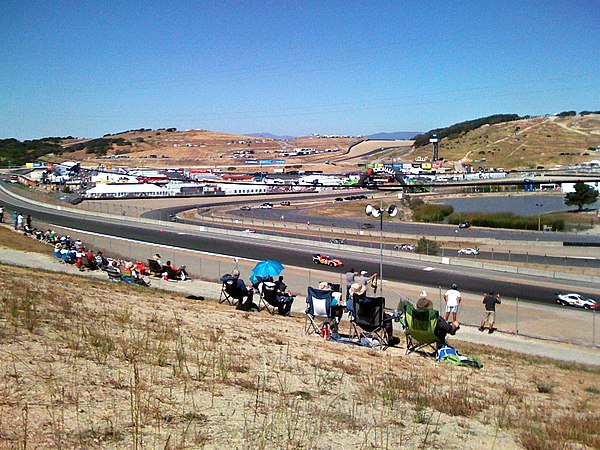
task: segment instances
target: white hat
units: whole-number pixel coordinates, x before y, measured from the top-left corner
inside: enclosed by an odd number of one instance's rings
[[[365,270],[363,270],[359,273],[362,275],[363,275],[363,276],[368,274],[369,273]]]
[[[427,296],[428,296],[426,291],[424,290],[422,290],[420,294],[420,297],[423,298],[427,298]]]
[[[328,282],[322,281],[321,281],[318,286],[318,289],[321,290],[331,290],[331,288]]]
[[[349,293],[351,296],[355,294],[362,296],[366,291],[366,287],[362,284],[358,283],[354,283],[350,286]]]
[[[232,276],[238,276],[240,275],[240,271],[238,269],[234,269],[232,272]]]

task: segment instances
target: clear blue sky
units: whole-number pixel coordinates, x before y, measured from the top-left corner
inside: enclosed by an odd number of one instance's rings
[[[423,131],[491,114],[510,113],[537,115],[570,110],[600,110],[600,0],[591,1],[297,1],[114,1],[39,1],[3,0],[0,4],[0,138],[32,139],[47,136],[95,137],[132,128],[198,128],[235,133],[266,132],[291,135],[322,134],[367,134],[383,131]]]

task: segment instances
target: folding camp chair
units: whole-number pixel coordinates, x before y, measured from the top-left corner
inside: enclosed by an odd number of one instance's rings
[[[236,279],[230,278],[223,282],[220,296],[219,301],[221,304],[226,302],[228,305],[235,306],[239,303],[240,295],[236,286]]]
[[[119,270],[113,267],[107,267],[105,270],[107,274],[110,281],[117,282],[122,282],[123,280],[121,276],[121,274]]]
[[[275,315],[278,310],[278,301],[277,297],[278,293],[276,284],[272,282],[260,282],[257,288],[260,295],[258,303],[259,309],[260,311],[265,310],[271,315]]]
[[[385,306],[385,297],[363,297],[358,301],[354,302],[350,321],[351,331],[350,336],[358,339],[360,343],[372,347],[378,347],[384,350],[388,347],[388,343],[389,337],[386,328],[387,321],[384,314]]]
[[[153,259],[149,259],[147,260],[148,264],[148,270],[150,274],[157,277],[161,277],[163,271],[162,267],[157,260]]]
[[[402,320],[402,324],[405,330],[407,342],[407,349],[406,354],[417,352],[427,356],[436,356],[436,343],[438,339],[434,334],[438,319],[438,311],[431,309],[418,309],[409,303],[403,305],[404,314]]]
[[[319,334],[321,333],[321,329],[324,325],[328,327],[331,320],[331,314],[332,292],[329,290],[321,290],[309,287],[306,299],[307,307],[305,314],[305,323],[304,328],[306,334],[314,333]],[[322,320],[320,326],[315,320]]]

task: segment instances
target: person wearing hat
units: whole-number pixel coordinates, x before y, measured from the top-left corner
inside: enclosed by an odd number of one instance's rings
[[[500,295],[499,293],[495,293],[491,290],[486,294],[484,294],[483,302],[482,302],[485,306],[485,312],[479,331],[483,332],[485,328],[485,324],[489,322],[489,333],[491,334],[495,330],[494,326],[495,318],[495,311],[496,304],[501,304]]]
[[[448,323],[447,321],[441,318],[438,313],[436,326],[434,330],[434,334],[438,340],[438,345],[446,345],[446,338],[447,334],[454,335],[460,327],[459,321],[453,321],[452,323]],[[415,305],[417,309],[432,309],[433,305],[432,301],[428,298],[425,290],[420,292],[420,296]]]
[[[240,273],[238,269],[234,269],[231,274],[225,274],[219,279],[223,283],[227,293],[233,298],[238,300],[236,307],[236,309],[241,310],[249,311],[252,309],[258,310],[258,308],[252,301],[254,292],[252,288],[247,288],[244,281],[240,277]]]
[[[456,284],[452,284],[450,289],[445,292],[444,296],[444,300],[446,304],[445,315],[444,319],[447,321],[449,316],[451,312],[453,321],[457,321],[457,317],[458,307],[462,300],[461,293],[459,292]]]

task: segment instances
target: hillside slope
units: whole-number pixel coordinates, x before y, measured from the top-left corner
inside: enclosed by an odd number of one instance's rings
[[[460,160],[468,163],[485,158],[484,164],[494,167],[513,168],[534,168],[541,165],[547,168],[557,165],[568,165],[600,158],[600,154],[589,150],[590,147],[595,148],[600,145],[600,114],[592,114],[584,116],[558,117],[554,116],[530,118],[490,125],[486,125],[462,135],[455,139],[442,139],[439,148],[439,155],[447,160]],[[431,156],[431,147],[428,145],[415,150],[415,156]]]

